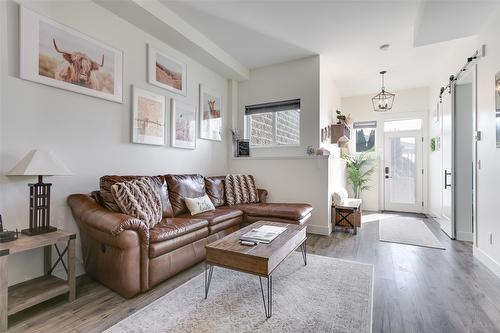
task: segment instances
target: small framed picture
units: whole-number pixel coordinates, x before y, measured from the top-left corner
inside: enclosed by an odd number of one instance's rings
[[[162,53],[150,44],[148,44],[148,83],[181,95],[186,96],[187,92],[186,83],[187,85],[187,65],[169,56]]]
[[[176,148],[195,149],[196,147],[196,107],[176,100],[172,98],[171,101],[171,122],[172,126],[171,135],[171,146]]]
[[[165,96],[153,93],[149,91],[138,88],[134,86],[133,89],[132,126],[132,142],[134,143],[156,145],[165,145],[166,100]]]
[[[222,108],[222,99],[220,95],[214,91],[200,84],[199,106],[200,114],[200,138],[210,140],[221,141],[222,123],[222,118],[221,114]]]

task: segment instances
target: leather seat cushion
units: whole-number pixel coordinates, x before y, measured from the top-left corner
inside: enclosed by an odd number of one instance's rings
[[[205,180],[203,176],[195,174],[190,175],[166,175],[165,177],[168,187],[168,191],[171,205],[172,205],[174,216],[178,216],[184,213],[189,213],[184,199],[187,197],[190,198],[196,198],[204,196],[206,194],[205,187]]]
[[[209,234],[209,228],[205,227],[202,228],[189,233],[184,234],[175,238],[167,240],[161,242],[151,243],[149,247],[149,257],[154,258],[170,252],[177,249],[189,244],[193,243],[201,239],[206,238]]]
[[[225,206],[220,208],[225,209],[238,209],[243,211],[246,215],[250,216],[269,217],[280,218],[290,220],[300,220],[310,214],[312,210],[312,206],[306,204],[284,203],[253,203],[251,204],[242,204],[231,206]]]
[[[179,217],[186,218],[191,218],[207,220],[210,226],[218,224],[227,220],[233,219],[235,218],[242,217],[243,213],[242,211],[237,209],[228,208],[220,209],[218,208],[212,211],[209,211],[194,215],[190,215],[186,214]]]
[[[204,219],[192,218],[164,218],[150,230],[150,243],[162,242],[171,239],[193,232],[200,229],[206,228],[208,225],[208,221]]]
[[[226,201],[225,196],[225,189],[224,184],[225,176],[217,176],[215,177],[205,177],[205,183],[206,191],[209,197],[213,203],[215,207],[224,206]]]
[[[121,212],[120,208],[117,205],[111,192],[111,187],[115,184],[121,182],[129,181],[141,178],[146,178],[151,180],[160,196],[162,207],[162,217],[173,217],[173,211],[170,202],[167,184],[163,176],[127,176],[108,175],[100,177],[100,190],[99,192],[100,204],[109,209],[116,212]]]

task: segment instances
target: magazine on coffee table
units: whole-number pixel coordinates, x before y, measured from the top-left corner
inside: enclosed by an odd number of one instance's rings
[[[267,225],[264,225],[258,228],[253,229],[241,236],[240,239],[242,241],[268,244],[286,230],[286,227],[279,227]]]

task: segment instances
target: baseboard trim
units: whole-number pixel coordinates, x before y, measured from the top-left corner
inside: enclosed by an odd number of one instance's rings
[[[471,232],[465,232],[457,231],[456,238],[457,240],[464,241],[472,242],[473,240],[473,233]]]
[[[331,231],[331,229],[327,226],[309,225],[307,225],[307,232],[312,234],[325,235],[330,235]]]
[[[480,261],[482,263],[489,269],[498,277],[500,278],[500,263],[499,263],[492,258],[482,250],[476,247],[473,247],[473,253],[474,257]]]

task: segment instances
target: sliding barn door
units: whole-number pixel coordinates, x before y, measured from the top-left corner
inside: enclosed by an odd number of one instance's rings
[[[454,208],[453,206],[454,196],[453,192],[454,190],[454,136],[454,94],[455,86],[453,83],[450,92],[447,89],[442,96],[442,100],[440,104],[440,110],[442,117],[442,137],[441,141],[442,163],[442,178],[441,182],[442,198],[442,212],[440,217],[438,220],[441,226],[441,228],[450,238],[455,239],[455,233]]]

